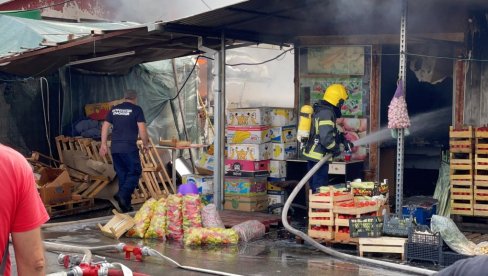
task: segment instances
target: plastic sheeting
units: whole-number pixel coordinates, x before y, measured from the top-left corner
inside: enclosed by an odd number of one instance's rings
[[[59,70],[64,94],[64,104],[62,120],[62,124],[65,129],[70,127],[78,120],[84,117],[84,105],[93,103],[107,102],[122,98],[125,89],[134,89],[139,92],[138,103],[143,109],[149,129],[149,133],[155,142],[160,136],[166,139],[174,137],[183,138],[184,132],[177,98],[171,101],[176,95],[176,90],[171,60],[161,61],[143,64],[133,67],[127,75],[106,75],[84,72],[66,67]],[[196,94],[198,87],[197,68],[190,77],[180,94],[185,115],[185,120],[190,138],[194,143],[198,139],[197,112],[197,98]],[[192,57],[175,59],[176,63],[179,88],[188,76],[195,61]]]
[[[103,23],[71,23],[55,21],[28,19],[5,15],[0,15],[0,46],[0,57],[27,51],[31,49],[42,48],[46,47],[41,45],[42,42],[60,43],[68,41],[68,35],[73,35],[73,39],[91,35],[91,30],[115,30],[132,28],[142,26],[141,24],[129,22]]]

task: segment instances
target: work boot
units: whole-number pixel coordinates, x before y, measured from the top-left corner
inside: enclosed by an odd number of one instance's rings
[[[132,206],[125,204],[124,200],[122,198],[121,199],[117,193],[115,196],[114,194],[114,199],[116,200],[118,204],[120,209],[121,209],[122,213],[125,213],[130,212],[134,210]]]

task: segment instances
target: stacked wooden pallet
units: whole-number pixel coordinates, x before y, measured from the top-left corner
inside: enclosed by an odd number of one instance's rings
[[[473,198],[474,191],[473,187],[474,173],[474,156],[473,152],[474,148],[474,134],[473,129],[470,125],[468,128],[462,129],[458,129],[450,128],[450,171],[451,205],[451,214],[466,215],[473,215],[474,197]]]
[[[474,187],[474,216],[488,216],[488,128],[482,127],[484,128],[477,128],[475,132],[475,164]]]
[[[99,156],[100,142],[87,138],[58,136],[56,139],[56,144],[61,162],[66,165],[71,177],[78,180],[77,184],[74,192],[84,198],[93,198],[114,179],[115,175],[112,162],[110,150],[110,140],[109,143],[109,153],[104,156]],[[132,196],[132,204],[142,203],[151,197],[157,199],[162,197],[166,194],[175,192],[175,188],[155,147],[151,146],[147,151],[142,147],[142,142],[138,140],[139,153],[143,170],[138,186]]]

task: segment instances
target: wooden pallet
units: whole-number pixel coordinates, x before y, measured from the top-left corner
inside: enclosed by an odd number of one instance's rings
[[[89,199],[71,200],[71,201],[55,204],[49,205],[45,205],[45,207],[49,215],[52,217],[64,215],[70,215],[75,214],[81,211],[87,211],[91,208],[94,207],[94,200],[95,199],[91,198]]]
[[[387,253],[400,254],[403,262],[405,259],[405,242],[408,240],[404,238],[390,237],[380,237],[376,238],[359,238],[359,253],[360,257],[364,257],[364,253]]]

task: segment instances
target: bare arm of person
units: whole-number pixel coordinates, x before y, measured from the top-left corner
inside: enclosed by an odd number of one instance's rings
[[[149,145],[149,137],[147,131],[146,124],[143,122],[139,122],[137,123],[138,125],[139,135],[143,143],[144,148],[147,149]]]
[[[106,155],[108,151],[107,146],[108,132],[109,126],[110,128],[110,123],[106,121],[104,121],[101,131],[101,143],[99,151],[100,156],[104,156]]]
[[[45,275],[46,264],[45,263],[44,250],[42,241],[41,232],[39,227],[32,230],[24,232],[13,232],[12,237],[15,254],[18,275],[23,276],[23,275],[32,276],[41,275]]]

